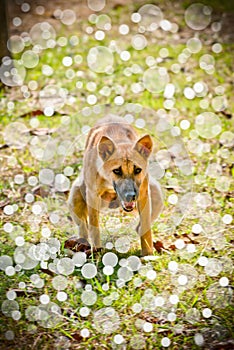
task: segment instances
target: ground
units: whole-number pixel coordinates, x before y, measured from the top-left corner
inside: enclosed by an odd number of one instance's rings
[[[1,303],[1,349],[199,349],[234,349],[232,328],[233,322],[233,154],[234,139],[233,128],[233,9],[230,2],[209,1],[194,6],[190,1],[151,1],[151,7],[144,7],[146,1],[110,1],[99,11],[92,6],[103,5],[104,1],[44,1],[8,2],[9,28],[9,47],[13,61],[5,57],[0,69],[1,86],[0,117],[0,164],[1,168],[0,195],[1,238],[0,243]],[[137,216],[127,215],[119,209],[103,211],[101,218],[102,241],[104,249],[93,256],[80,251],[74,253],[64,247],[65,240],[78,232],[69,215],[66,201],[72,181],[79,175],[87,132],[97,119],[109,113],[120,115],[133,125],[139,134],[150,133],[155,143],[148,170],[160,182],[164,195],[164,210],[152,227],[155,244],[155,255],[145,260],[140,254],[139,238],[134,230],[138,221]]]

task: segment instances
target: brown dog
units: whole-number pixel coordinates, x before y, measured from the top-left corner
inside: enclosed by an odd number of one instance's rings
[[[161,190],[158,183],[148,174],[147,166],[149,156],[152,150],[153,145],[151,137],[148,135],[139,138],[135,131],[123,118],[112,116],[101,119],[90,131],[86,142],[83,168],[79,177],[73,184],[71,190],[68,201],[69,208],[73,219],[79,226],[79,235],[81,238],[90,239],[93,248],[98,248],[101,246],[99,225],[99,213],[101,208],[105,206],[112,208],[121,205],[124,210],[128,212],[132,211],[135,207],[138,209],[140,220],[137,231],[141,239],[142,255],[149,255],[153,254],[153,244],[151,232],[151,224],[158,216],[163,206]]]

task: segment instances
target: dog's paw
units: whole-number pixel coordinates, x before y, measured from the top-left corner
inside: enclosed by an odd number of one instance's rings
[[[65,241],[64,247],[73,251],[74,252],[85,252],[91,250],[91,246],[88,241],[84,238],[80,238],[76,236],[73,236],[71,237]]]

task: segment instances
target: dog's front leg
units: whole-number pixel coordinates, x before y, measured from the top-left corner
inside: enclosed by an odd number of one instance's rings
[[[99,225],[99,216],[100,204],[100,200],[98,196],[87,193],[88,214],[89,226],[89,237],[91,241],[91,244],[93,248],[100,248],[101,246],[100,234]]]
[[[154,254],[153,253],[153,243],[151,231],[151,207],[149,195],[148,180],[149,179],[145,179],[140,189],[138,200],[138,209],[140,217],[139,229],[138,233],[140,234],[142,253],[143,256],[150,255]]]

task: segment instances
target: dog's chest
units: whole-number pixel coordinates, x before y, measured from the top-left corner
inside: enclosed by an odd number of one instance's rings
[[[117,196],[116,192],[110,190],[106,190],[101,196],[102,199],[108,202],[110,202],[114,200],[116,200]]]

